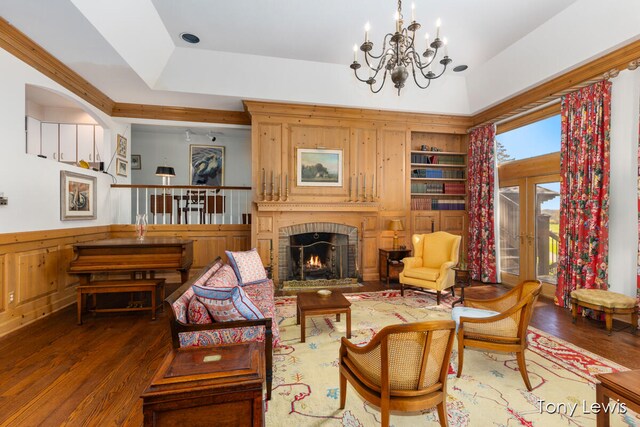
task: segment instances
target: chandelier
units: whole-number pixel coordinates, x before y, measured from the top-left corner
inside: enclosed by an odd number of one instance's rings
[[[358,62],[358,46],[354,44],[354,60],[350,66],[358,80],[367,84],[373,93],[378,93],[384,85],[389,74],[392,81],[400,96],[400,91],[411,74],[416,85],[422,89],[426,89],[432,81],[442,76],[452,61],[448,56],[446,38],[440,39],[440,19],[438,19],[435,39],[429,45],[429,35],[425,33],[425,51],[420,55],[416,46],[416,32],[421,26],[415,19],[415,5],[412,3],[412,16],[410,25],[403,29],[402,1],[398,0],[397,11],[395,15],[396,25],[395,32],[386,34],[383,40],[381,53],[377,56],[371,53],[374,44],[368,38],[370,27],[368,22],[365,26],[365,40],[359,48],[364,54],[364,60],[369,72],[368,78],[362,78],[357,74],[362,65]],[[439,62],[442,66],[440,73],[436,74],[432,71],[431,66],[436,59],[438,51],[443,48],[444,52],[443,58]],[[381,74],[381,83],[375,88],[379,74]]]

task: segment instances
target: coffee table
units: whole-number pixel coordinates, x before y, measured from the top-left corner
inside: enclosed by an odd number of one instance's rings
[[[608,404],[610,399],[625,403],[626,407],[635,412],[640,412],[640,370],[629,371],[603,374],[597,374],[596,378],[601,382],[596,385],[596,400],[601,409]],[[609,411],[600,410],[597,415],[597,427],[605,427],[609,426]],[[619,408],[619,403],[615,408]]]
[[[301,324],[301,342],[305,343],[306,316],[315,316],[336,314],[336,322],[340,322],[340,313],[346,313],[347,338],[351,338],[351,312],[350,308],[351,304],[340,292],[334,292],[327,296],[322,296],[314,292],[302,292],[297,294],[296,324]]]

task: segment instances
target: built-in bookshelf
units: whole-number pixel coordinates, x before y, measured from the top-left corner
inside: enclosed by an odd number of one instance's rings
[[[427,149],[411,150],[410,157],[411,210],[453,210],[462,211],[466,210],[466,153],[461,151],[444,151],[449,147],[428,146]],[[439,141],[443,146],[449,141]],[[417,148],[413,143],[412,147]]]

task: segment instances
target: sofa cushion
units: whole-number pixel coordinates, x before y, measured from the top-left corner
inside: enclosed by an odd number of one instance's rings
[[[275,306],[273,283],[270,279],[268,281],[246,286],[243,289],[249,298],[253,301],[263,314],[265,318],[272,318],[272,325],[273,343],[274,347],[278,346],[280,341],[279,326],[276,319]]]
[[[203,303],[199,301],[195,295],[193,295],[189,302],[188,309],[188,322],[191,324],[211,324],[212,320],[210,315]]]
[[[236,274],[238,281],[241,286],[263,282],[268,280],[264,266],[256,249],[255,248],[248,251],[239,252],[225,251],[230,263]]]
[[[231,287],[238,286],[238,280],[234,271],[232,267],[227,264],[223,264],[214,275],[211,276],[202,286],[209,287]]]
[[[458,306],[460,307],[453,307],[451,314],[452,318],[456,325],[456,332],[458,329],[461,317],[476,318],[485,318],[495,316],[501,313],[494,311],[490,310],[486,310],[470,307]]]
[[[247,296],[241,287],[237,286],[229,287],[207,287],[193,285],[193,290],[198,299],[203,303],[212,317],[217,322],[221,322],[239,320],[254,320],[264,318],[264,316],[253,302]]]
[[[419,268],[407,269],[403,271],[404,276],[407,277],[413,278],[430,281],[436,281],[440,274],[440,270],[436,268],[420,267]]]

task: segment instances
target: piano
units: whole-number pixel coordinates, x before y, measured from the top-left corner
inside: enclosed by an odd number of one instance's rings
[[[181,283],[186,283],[193,260],[193,241],[169,237],[148,237],[143,240],[138,240],[134,238],[121,238],[101,240],[90,242],[78,243],[73,246],[74,255],[68,270],[69,274],[76,274],[80,276],[81,285],[89,282],[93,273],[134,273],[141,272],[146,275],[148,271],[153,279],[156,271],[178,270],[181,276]]]

